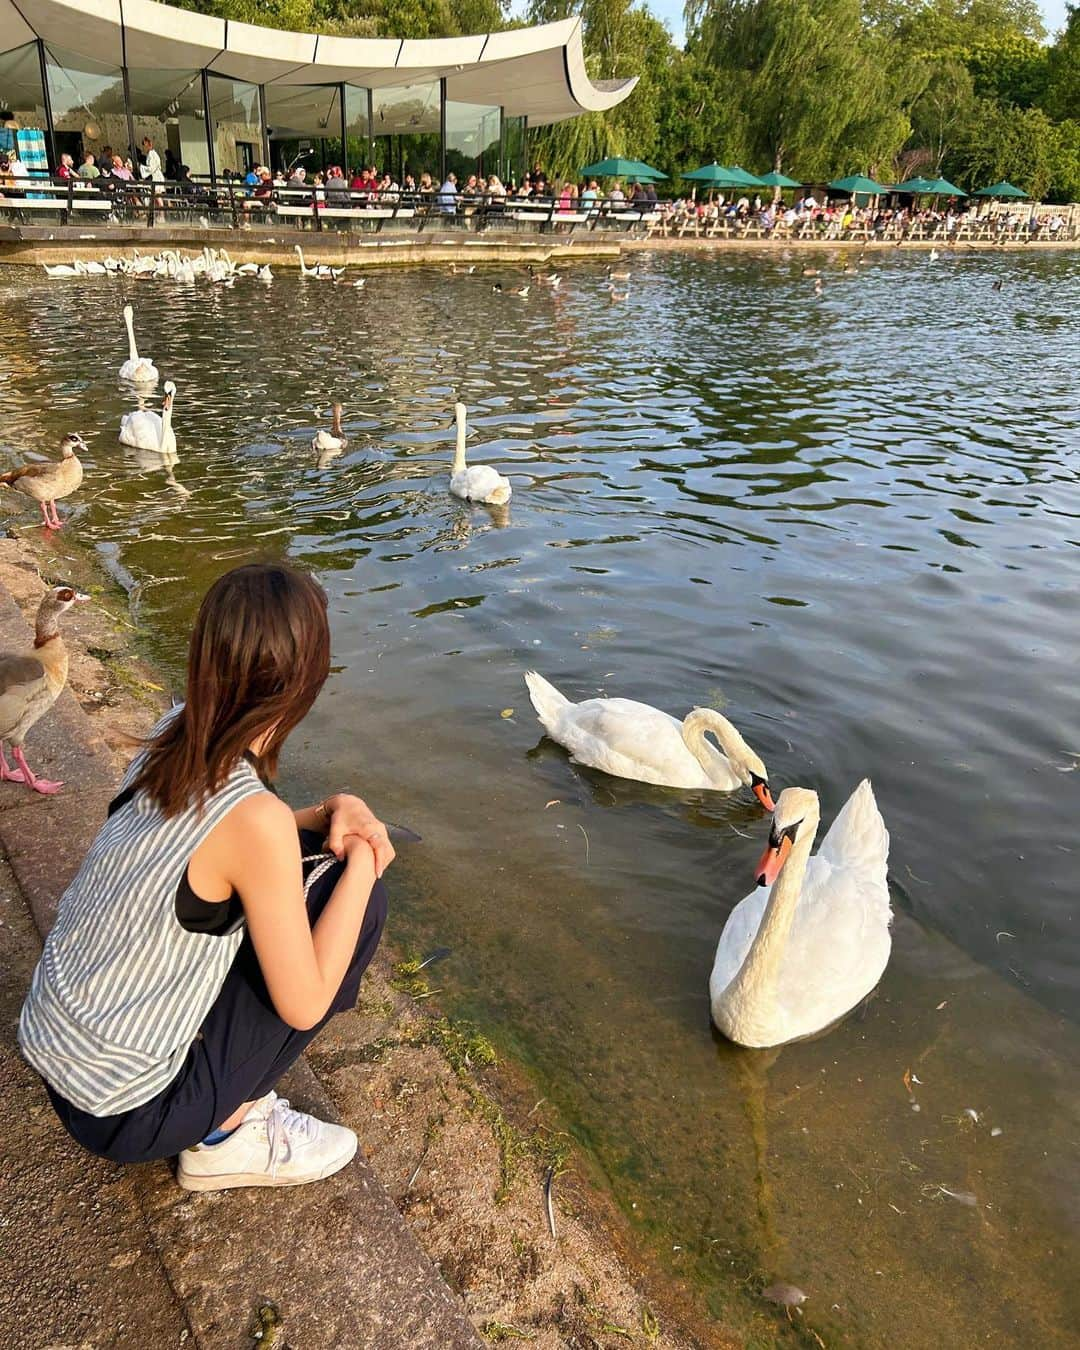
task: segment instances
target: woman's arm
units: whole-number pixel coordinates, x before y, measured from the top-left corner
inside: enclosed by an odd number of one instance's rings
[[[260,794],[239,804],[213,833],[214,853],[225,860],[222,874],[240,895],[253,945],[275,1009],[284,1021],[300,1031],[314,1027],[325,1015],[342,982],[357,943],[376,876],[374,854],[367,842],[351,834],[342,843],[347,866],[314,928],[310,928],[304,897],[300,850],[292,810],[270,794]]]
[[[298,809],[293,814],[298,829],[320,832],[326,834],[328,849],[340,860],[344,855],[344,840],[351,835],[356,835],[367,842],[374,852],[376,875],[381,877],[396,855],[390,841],[386,826],[372,812],[362,799],[354,795],[342,793],[332,795],[317,805]]]

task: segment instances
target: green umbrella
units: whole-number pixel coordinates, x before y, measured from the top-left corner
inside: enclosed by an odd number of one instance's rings
[[[977,191],[972,195],[990,197],[1005,197],[1021,199],[1027,199],[1029,195],[1005,180],[1003,180],[995,184]]]
[[[685,180],[701,183],[714,188],[726,188],[737,187],[746,185],[739,173],[722,165],[714,163],[702,166],[691,172],[682,173],[680,177]]]
[[[637,179],[665,180],[668,176],[638,160],[619,157],[613,157],[585,167],[580,170],[581,177],[611,177]]]
[[[878,195],[887,193],[890,189],[863,175],[851,175],[844,178],[830,182],[827,186],[831,189],[852,194],[863,194]]]
[[[896,192],[910,193],[916,195],[927,193],[933,191],[933,181],[919,176],[917,176],[898,184],[892,190]]]
[[[942,178],[938,178],[931,181],[923,191],[932,195],[965,197],[969,194]]]
[[[732,166],[729,171],[737,180],[738,185],[744,187],[760,187],[765,185],[763,179],[743,169],[739,166]]]
[[[804,186],[802,183],[777,171],[773,171],[762,176],[760,180],[762,184],[770,187],[791,188]]]

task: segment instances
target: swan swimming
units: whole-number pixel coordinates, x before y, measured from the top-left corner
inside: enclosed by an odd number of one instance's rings
[[[771,811],[774,805],[765,765],[727,718],[712,709],[694,709],[682,722],[650,705],[622,698],[596,698],[573,704],[537,672],[527,672],[525,679],[533,705],[548,735],[571,752],[574,761],[619,777],[674,788],[733,791],[742,786],[750,787],[763,807]],[[710,732],[721,747],[719,751],[705,739]]]
[[[343,432],[341,423],[342,405],[335,402],[332,407],[332,431],[321,429],[313,436],[312,447],[316,453],[319,468],[325,468],[331,460],[341,454],[347,446],[348,442]]]
[[[120,366],[119,377],[130,382],[144,384],[155,384],[159,379],[159,372],[150,359],[145,357],[140,357],[137,349],[133,324],[133,309],[131,305],[124,305],[123,315],[127,332],[129,349],[129,358]]]
[[[161,415],[152,410],[138,410],[127,413],[122,417],[119,438],[120,442],[136,449],[154,451],[168,457],[175,463],[177,454],[176,439],[172,427],[173,401],[177,386],[171,381],[167,381],[164,386],[164,396]]]
[[[811,1035],[832,1025],[875,989],[889,961],[891,908],[886,878],[889,838],[869,781],[864,779],[841,809],[815,857],[810,855],[819,824],[819,800],[812,790],[787,787],[777,800],[769,842],[757,869],[758,888],[734,908],[721,934],[709,983],[712,1019],[720,1032],[739,1045],[758,1048],[778,1046]]]
[[[511,499],[512,487],[508,479],[500,474],[490,465],[466,465],[467,410],[463,403],[457,402],[455,406],[456,436],[456,447],[449,485],[449,489],[452,494],[466,500],[494,505],[504,505]]]

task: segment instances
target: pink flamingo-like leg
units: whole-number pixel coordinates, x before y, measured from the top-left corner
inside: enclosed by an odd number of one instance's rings
[[[0,742],[0,782],[7,782],[22,783],[24,780],[21,772],[17,770],[12,770],[5,755],[2,742]]]
[[[13,756],[19,769],[22,773],[22,781],[33,790],[44,795],[52,795],[58,792],[63,787],[63,782],[54,782],[38,778],[33,773],[26,760],[21,746],[12,746]]]
[[[44,527],[51,530],[53,527],[47,502],[42,501],[40,504]]]
[[[51,508],[51,528],[56,529],[62,528],[63,523],[58,514],[55,501],[48,503]]]

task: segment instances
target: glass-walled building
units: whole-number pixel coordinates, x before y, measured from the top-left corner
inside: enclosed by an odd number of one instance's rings
[[[0,153],[17,154],[30,171],[56,171],[67,154],[79,165],[85,156],[135,158],[144,138],[150,137],[170,178],[184,165],[193,175],[241,176],[259,163],[275,169],[378,166],[399,181],[422,175],[518,179],[526,168],[527,128],[614,106],[629,94],[635,80],[595,86],[585,74],[579,20],[458,39],[423,40],[355,39],[286,32],[216,19],[147,0],[53,0],[41,5],[0,1]]]

